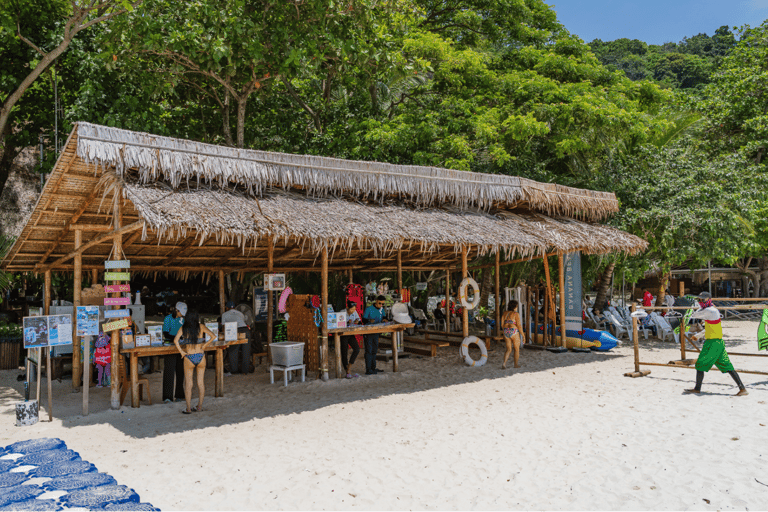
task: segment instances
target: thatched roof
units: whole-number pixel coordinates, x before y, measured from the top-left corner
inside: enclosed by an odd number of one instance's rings
[[[112,168],[121,176],[131,169],[137,171],[140,184],[163,180],[175,189],[191,179],[201,183],[214,183],[220,187],[235,185],[243,186],[249,194],[258,196],[271,187],[303,189],[310,197],[324,197],[343,194],[375,200],[391,196],[422,206],[437,206],[447,203],[463,208],[477,207],[483,209],[495,207],[510,208],[523,207],[548,214],[598,220],[618,211],[618,203],[613,193],[594,191],[538,182],[518,177],[451,170],[443,168],[397,165],[368,161],[355,161],[307,155],[298,155],[239,149],[165,137],[78,122],[77,155],[86,162]]]
[[[547,253],[581,251],[592,255],[611,252],[638,253],[648,245],[642,239],[613,228],[574,218],[578,214],[598,216],[615,207],[613,195],[588,191],[567,192],[558,200],[557,187],[506,177],[370,163],[235,150],[78,123],[70,137],[23,232],[2,264],[6,270],[72,269],[72,261],[63,258],[74,250],[74,230],[81,230],[87,249],[83,254],[83,269],[102,268],[112,249],[113,202],[121,203],[121,226],[131,226],[123,238],[123,249],[134,271],[196,272],[265,270],[269,243],[273,244],[275,269],[290,271],[316,268],[319,249],[330,249],[332,270],[373,268],[393,269],[399,248],[404,269],[442,269],[456,266],[462,246],[469,249],[471,257],[501,250],[507,258],[536,256]],[[569,211],[574,215],[548,215],[533,206],[539,202],[542,209]]]

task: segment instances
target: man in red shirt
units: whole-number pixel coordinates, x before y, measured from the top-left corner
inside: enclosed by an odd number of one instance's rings
[[[652,307],[653,296],[652,295],[647,289],[644,289],[643,299],[642,299],[644,308],[645,307]]]

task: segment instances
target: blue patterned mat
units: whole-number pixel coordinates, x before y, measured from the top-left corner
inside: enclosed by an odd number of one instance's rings
[[[0,449],[0,511],[11,510],[26,510],[55,511],[75,509],[130,511],[155,511],[159,509],[141,501],[137,493],[126,486],[118,485],[114,478],[104,473],[100,473],[93,464],[82,460],[78,453],[68,449],[61,439],[44,438],[18,442]]]

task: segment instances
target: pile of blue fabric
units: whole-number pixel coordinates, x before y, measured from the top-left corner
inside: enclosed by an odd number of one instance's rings
[[[126,486],[118,485],[114,478],[107,474],[99,472],[93,464],[83,460],[78,453],[68,449],[62,440],[53,438],[44,438],[18,442],[0,449],[0,510],[39,510],[52,511],[82,508],[93,510],[124,510],[151,511],[160,510],[147,503],[142,503],[137,493]]]

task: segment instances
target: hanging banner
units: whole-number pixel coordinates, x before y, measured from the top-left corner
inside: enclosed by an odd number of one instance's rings
[[[121,297],[117,298],[104,298],[104,306],[117,306],[130,305],[131,301],[130,297]]]
[[[564,262],[565,270],[565,288],[566,318],[566,330],[582,331],[583,328],[582,321],[582,296],[581,261],[579,252],[565,254]]]
[[[104,277],[105,281],[130,281],[130,272],[105,272]]]
[[[126,269],[130,268],[130,260],[106,260],[104,264],[105,269]]]
[[[119,318],[131,316],[131,311],[128,309],[122,309],[118,310],[104,310],[104,318]]]
[[[129,284],[118,284],[114,285],[108,285],[104,287],[106,293],[117,293],[130,292],[131,290]]]
[[[109,323],[105,323],[102,327],[102,332],[108,332],[126,328],[130,327],[131,323],[129,319],[125,318],[127,319],[123,319],[113,322]]]
[[[268,309],[268,298],[267,291],[260,287],[255,287],[253,291],[253,313],[255,322],[266,322],[268,317],[267,315]]]

